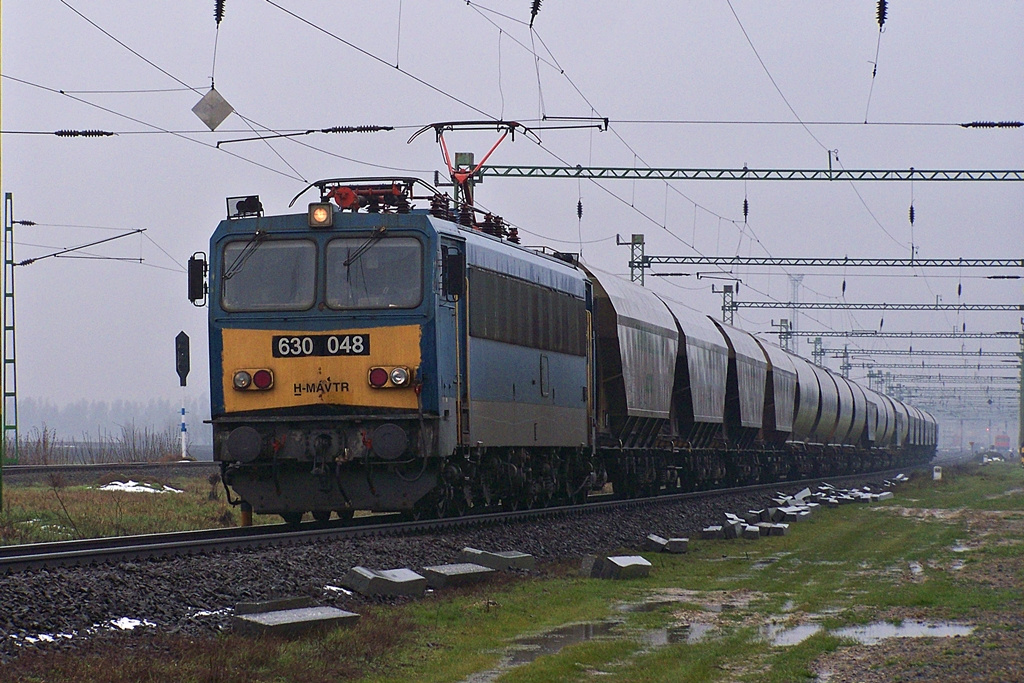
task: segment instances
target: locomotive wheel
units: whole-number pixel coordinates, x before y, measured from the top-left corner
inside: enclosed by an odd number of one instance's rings
[[[331,510],[315,510],[311,513],[314,520],[318,523],[325,524],[330,520],[331,516]]]
[[[343,523],[347,523],[353,519],[354,515],[354,510],[350,509],[345,509],[341,510],[336,510],[335,513],[340,521]]]
[[[303,514],[302,512],[289,512],[280,514],[286,525],[293,527],[297,527],[301,522]]]

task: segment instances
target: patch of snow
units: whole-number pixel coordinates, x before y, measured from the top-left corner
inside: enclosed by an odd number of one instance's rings
[[[132,630],[139,626],[155,627],[156,624],[147,620],[140,620],[127,617],[122,617],[108,622],[110,626],[107,628],[114,628],[122,630]]]
[[[126,482],[113,481],[99,488],[103,491],[116,491],[136,493],[136,492],[157,493],[181,493],[182,491],[162,484],[160,488],[148,483],[140,483],[133,480],[129,480]]]

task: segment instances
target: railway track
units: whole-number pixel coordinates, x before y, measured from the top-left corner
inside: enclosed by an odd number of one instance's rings
[[[409,521],[398,515],[386,515],[358,518],[347,523],[322,524],[307,522],[296,528],[284,524],[79,540],[6,546],[0,547],[0,574],[64,566],[104,564],[162,557],[197,555],[238,550],[291,546],[330,540],[374,536],[419,534],[572,516],[658,505],[703,498],[816,485],[824,479],[812,479],[662,495],[648,498],[591,500],[584,504],[507,512],[490,512],[451,518]],[[898,470],[828,478],[832,484],[863,480],[866,476],[884,478],[895,475]]]

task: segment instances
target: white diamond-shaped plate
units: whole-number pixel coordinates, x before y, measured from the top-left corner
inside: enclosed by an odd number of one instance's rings
[[[234,111],[230,104],[225,100],[215,88],[212,88],[192,109],[196,116],[213,131]]]

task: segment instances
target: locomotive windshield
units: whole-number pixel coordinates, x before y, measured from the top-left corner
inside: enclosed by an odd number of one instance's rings
[[[251,311],[305,310],[311,307],[315,300],[316,270],[316,244],[307,240],[271,240],[259,242],[248,241],[232,241],[225,246],[223,254],[222,305],[225,310],[242,312]]]
[[[388,237],[381,238],[340,238],[329,241],[326,250],[326,302],[329,307],[337,309],[412,308],[419,306],[422,296],[422,245],[417,239],[409,237]]]

